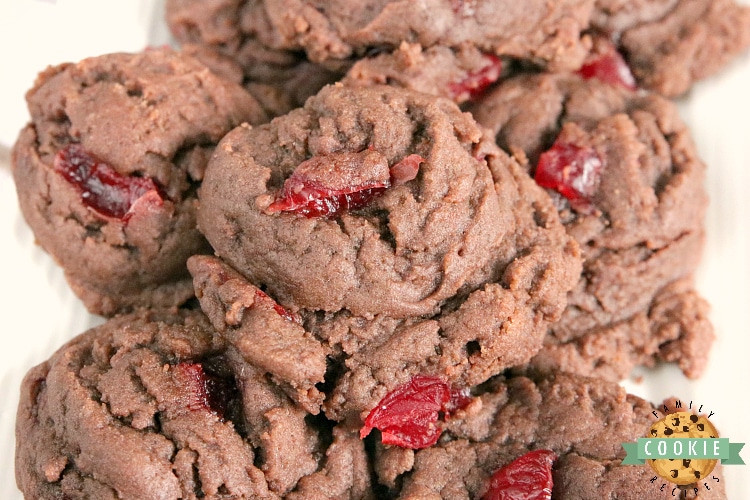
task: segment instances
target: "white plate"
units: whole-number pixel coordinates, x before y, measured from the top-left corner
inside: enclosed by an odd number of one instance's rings
[[[68,289],[60,270],[34,243],[33,236],[20,216],[8,164],[8,149],[28,117],[23,96],[38,72],[48,65],[115,51],[138,51],[148,44],[159,45],[169,40],[162,18],[163,0],[124,0],[112,3],[93,0],[0,0],[0,58],[3,68],[0,79],[0,234],[5,242],[0,263],[2,320],[4,345],[0,352],[0,388],[5,396],[0,404],[0,498],[8,500],[22,499],[13,476],[14,424],[20,381],[30,367],[47,359],[63,342],[102,320],[88,314]],[[656,402],[673,394],[715,413],[712,420],[725,438],[742,442],[750,442],[750,397],[745,392],[750,376],[750,227],[750,102],[750,55],[746,54],[717,76],[697,85],[686,100],[680,101],[681,114],[691,127],[700,154],[708,166],[707,188],[712,200],[707,219],[707,243],[702,265],[697,276],[698,288],[712,304],[712,318],[718,336],[706,374],[699,381],[687,381],[673,365],[644,372],[642,382],[626,381],[628,390]],[[729,499],[747,498],[749,466],[728,466],[724,468]],[[750,450],[742,453],[750,463]]]

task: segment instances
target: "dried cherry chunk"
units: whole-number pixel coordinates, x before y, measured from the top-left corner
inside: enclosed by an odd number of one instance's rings
[[[550,500],[553,486],[552,469],[553,464],[557,457],[555,453],[549,450],[536,450],[525,454],[496,471],[491,477],[489,490],[482,498],[482,500]]]
[[[390,167],[390,182],[394,185],[401,185],[416,178],[418,174],[420,164],[426,161],[424,158],[417,154],[412,154],[405,157],[394,165]]]
[[[458,82],[454,82],[449,85],[449,90],[451,98],[457,102],[461,102],[478,98],[486,89],[500,78],[502,71],[502,60],[494,54],[484,54],[485,64],[479,69],[473,72],[469,72],[465,78]]]
[[[374,198],[384,192],[390,185],[390,173],[384,156],[369,149],[361,152],[350,153],[346,152],[315,156],[301,163],[284,183],[278,197],[267,208],[267,212],[291,212],[311,218],[316,217],[333,218],[348,210],[353,210],[364,207]]]
[[[542,187],[556,190],[571,202],[572,207],[583,210],[591,207],[591,199],[598,188],[603,162],[597,152],[592,147],[584,147],[562,141],[558,139],[550,149],[541,154],[537,164],[534,179]]]
[[[182,389],[185,397],[183,404],[186,410],[193,411],[210,411],[223,419],[231,400],[237,397],[237,388],[232,380],[206,372],[202,364],[189,362],[181,362],[173,366],[175,379]]]
[[[293,212],[311,218],[317,217],[334,218],[346,211],[364,207],[374,198],[386,190],[386,186],[354,187],[349,191],[332,190],[313,182],[306,182],[298,178],[291,178],[285,184],[280,199],[273,202],[269,207],[270,212],[282,211],[287,212]]]
[[[99,160],[89,153],[79,144],[71,144],[58,152],[54,160],[54,170],[59,173],[80,192],[82,203],[104,217],[127,221],[133,213],[134,206],[139,205],[162,206],[164,197],[155,182],[150,178],[121,175],[105,163]]]
[[[615,46],[610,41],[600,37],[596,42],[597,50],[591,54],[584,62],[582,66],[577,73],[585,79],[595,78],[610,85],[617,86],[633,91],[637,89],[637,83],[628,65],[623,57],[617,50]]]
[[[441,433],[441,429],[437,424],[440,414],[451,399],[451,391],[447,383],[438,377],[417,375],[408,382],[399,386],[387,394],[367,416],[363,427],[360,431],[360,438],[364,438],[375,428],[380,429],[383,443],[414,449],[426,448],[436,443]]]
[[[451,389],[449,401],[445,404],[444,410],[446,418],[448,418],[456,412],[465,409],[473,400],[468,387],[461,389]]]
[[[279,212],[290,212],[308,217],[334,218],[349,210],[355,210],[364,207],[392,185],[399,185],[416,178],[421,163],[426,160],[417,154],[408,155],[391,167],[387,163],[386,158],[372,148],[359,152],[346,152],[315,156],[301,163],[285,181],[279,194],[266,210],[270,213]]]

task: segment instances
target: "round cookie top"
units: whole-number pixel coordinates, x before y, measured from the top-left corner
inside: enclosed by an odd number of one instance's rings
[[[351,89],[336,85],[325,88],[302,108],[261,127],[238,127],[223,139],[208,167],[200,195],[199,226],[220,257],[289,308],[334,312],[345,309],[358,316],[372,317],[381,314],[399,318],[434,314],[447,299],[464,290],[470,290],[493,275],[494,253],[508,234],[516,230],[509,203],[497,195],[493,177],[481,149],[490,145],[469,115],[462,113],[452,102],[390,87]]]
[[[61,264],[72,287],[92,313],[110,315],[140,306],[174,306],[192,295],[185,262],[190,255],[208,251],[208,244],[195,228],[196,192],[212,149],[224,134],[242,122],[259,123],[268,120],[256,100],[238,85],[219,78],[197,60],[164,47],[136,54],[116,53],[52,67],[41,73],[26,97],[32,120],[20,135],[13,151],[13,172],[22,211],[40,244]]]
[[[548,188],[558,201],[561,217],[568,231],[579,243],[587,260],[596,257],[604,250],[622,251],[639,246],[654,251],[701,232],[707,199],[703,185],[705,166],[698,156],[688,130],[680,118],[676,106],[664,98],[645,92],[636,93],[592,79],[587,80],[574,75],[539,74],[518,76],[501,83],[471,109],[478,122],[492,129],[500,146],[527,164],[538,182]],[[574,165],[575,172],[562,169],[566,162]]]
[[[537,361],[539,366],[571,369],[613,378],[625,375],[636,362],[652,364],[655,358],[679,362],[685,373],[696,377],[705,365],[705,354],[714,336],[703,314],[704,306],[688,285],[699,259],[704,236],[703,221],[707,200],[703,184],[705,167],[673,102],[645,91],[635,92],[597,80],[571,75],[536,74],[515,76],[499,84],[471,109],[478,121],[494,131],[499,145],[525,163],[539,184],[543,185],[554,198],[566,230],[581,246],[585,266],[578,284],[568,297],[568,305],[560,321],[554,324]]]
[[[310,363],[297,363],[298,373],[284,375],[269,363],[268,370],[298,388],[311,388],[325,378],[327,394],[322,409],[334,420],[357,419],[393,388],[418,374],[437,376],[460,388],[476,385],[507,368],[525,363],[538,351],[549,322],[560,318],[566,295],[580,276],[579,247],[566,235],[550,198],[514,160],[497,148],[470,117],[449,100],[392,87],[351,88],[339,85],[326,87],[303,107],[260,127],[238,127],[222,140],[208,167],[202,188],[198,223],[224,264],[205,258],[190,259],[198,298],[215,326],[245,347],[246,355],[271,362],[280,344],[295,339]],[[301,320],[301,326],[287,322],[276,339],[254,333],[258,311],[255,288],[261,290]],[[264,312],[274,324],[283,325],[276,313]],[[318,397],[306,389],[301,400]],[[283,352],[297,352],[293,345]]]
[[[174,168],[172,162],[190,154],[190,149],[202,146],[212,146],[233,126],[242,122],[260,123],[266,120],[258,104],[235,84],[219,78],[196,59],[167,48],[157,48],[134,54],[124,53],[108,54],[50,68],[40,74],[34,86],[26,95],[33,125],[38,137],[38,151],[45,159],[71,143],[79,143],[85,151],[110,165],[118,174],[153,178],[170,197],[178,197],[186,190],[185,181],[202,179],[202,171]]]
[[[356,433],[306,413],[213,331],[204,315],[186,310],[170,315],[142,311],[111,320],[71,340],[49,359],[31,370],[23,381],[16,423],[16,474],[18,486],[28,498],[155,498],[166,499],[201,498],[309,498],[332,493],[343,498],[365,498],[369,489],[369,473],[364,447]]]

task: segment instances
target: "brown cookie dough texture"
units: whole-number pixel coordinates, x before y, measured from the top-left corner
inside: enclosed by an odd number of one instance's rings
[[[672,487],[659,490],[664,481],[650,482],[655,474],[648,465],[620,465],[625,453],[622,444],[645,436],[656,419],[652,413],[656,409],[650,403],[628,394],[618,384],[577,375],[560,373],[544,377],[533,375],[495,378],[479,388],[471,404],[446,421],[440,441],[432,447],[416,451],[377,445],[375,455],[375,469],[380,482],[393,489],[397,498],[467,499],[480,498],[487,490],[493,472],[532,449],[553,450],[559,456],[553,467],[553,498],[597,499],[606,498],[641,499],[671,499]],[[726,499],[720,467],[712,472],[721,482],[711,481],[711,491],[701,488],[698,498],[690,490],[688,498]]]
[[[397,318],[435,314],[442,304],[463,289],[473,289],[492,275],[494,256],[515,225],[508,206],[501,207],[487,161],[474,158],[474,148],[482,137],[479,127],[450,103],[385,87],[356,91],[334,86],[327,88],[301,108],[261,128],[239,127],[225,137],[208,167],[201,192],[199,225],[218,255],[282,303],[298,308],[335,312],[345,309],[358,316],[386,315]],[[366,212],[350,212],[336,218],[307,218],[291,213],[269,212],[268,208],[284,182],[301,162],[312,159],[333,163],[347,154],[359,155],[356,167],[364,171],[370,161],[390,167],[413,153],[424,158],[417,180],[388,188],[383,196],[371,201]]]
[[[259,35],[272,29],[263,5],[256,2],[237,2],[233,0],[167,0],[166,5],[166,20],[169,28],[183,50],[195,56],[217,73],[227,76],[231,74],[232,80],[240,84],[259,101],[269,116],[280,116],[303,104],[308,97],[318,92],[323,86],[339,79],[348,63],[329,64],[325,66],[311,63],[302,51],[277,48],[274,44],[264,45]]]
[[[537,0],[520,3],[503,0],[481,2],[455,0],[399,1],[323,1],[279,0],[241,3],[228,0],[201,2],[194,0],[170,0],[167,4],[167,20],[177,40],[215,46],[242,61],[246,67],[254,58],[277,65],[282,57],[296,51],[303,51],[312,62],[332,66],[364,55],[371,49],[395,49],[404,41],[428,47],[434,46],[457,47],[463,44],[473,45],[483,52],[525,59],[554,70],[572,69],[580,65],[588,44],[579,35],[588,25],[593,8],[593,0],[568,0],[557,2]]]
[[[657,360],[678,361],[685,374],[695,378],[703,371],[713,336],[705,302],[692,289],[691,278],[700,257],[704,236],[703,221],[707,200],[703,185],[704,165],[697,156],[693,142],[673,103],[649,93],[630,93],[596,81],[562,75],[526,75],[507,80],[486,96],[473,110],[478,121],[496,132],[498,144],[522,160],[526,157],[533,172],[541,152],[549,148],[556,139],[594,149],[603,161],[602,173],[592,201],[593,213],[575,210],[557,193],[560,215],[568,233],[580,244],[585,261],[581,280],[568,297],[568,305],[560,321],[554,325],[535,364],[550,370],[561,368],[615,379],[625,377],[634,365],[651,364]]]
[[[492,54],[551,71],[568,71],[578,69],[591,45],[590,35],[605,35],[617,44],[641,86],[670,97],[684,94],[695,81],[712,75],[750,45],[750,8],[729,0],[567,0],[563,2],[526,2],[458,0],[329,2],[296,0],[245,2],[230,0],[171,0],[167,2],[167,21],[176,39],[184,44],[194,44],[222,53],[241,63],[249,88],[276,115],[304,102],[304,98],[315,93],[322,85],[340,77],[352,63],[358,63],[346,79],[363,83],[390,83],[447,97],[445,83],[456,82],[477,66],[477,58],[467,53]]]
[[[49,359],[31,370],[23,381],[16,425],[16,481],[26,498],[167,499],[272,498],[369,498],[370,466],[357,432],[308,415],[213,330],[204,315],[194,311],[165,316],[147,311],[116,318],[71,340]]]
[[[267,119],[257,102],[240,87],[217,77],[195,59],[167,49],[156,49],[137,54],[110,54],[50,68],[43,72],[26,96],[32,120],[21,133],[13,151],[13,173],[23,214],[40,244],[64,269],[70,285],[92,313],[108,315],[147,305],[166,307],[179,304],[193,295],[185,260],[191,255],[208,251],[208,244],[195,228],[196,192],[213,147],[224,134],[242,122],[259,123]],[[54,169],[55,155],[73,143],[127,179],[148,178],[161,188],[163,203],[134,209],[126,218],[106,217],[85,205],[81,192]]]
[[[591,22],[593,27],[606,33],[617,41],[640,85],[663,95],[672,97],[684,94],[694,82],[716,73],[734,57],[750,46],[750,6],[739,4],[732,0],[641,0],[637,1],[607,0],[597,0]]]
[[[459,104],[472,98],[471,86],[482,87],[488,86],[500,77],[503,71],[503,61],[499,58],[489,56],[473,45],[464,44],[457,48],[434,46],[426,49],[419,45],[404,42],[395,50],[360,59],[350,68],[342,80],[343,84],[363,86],[381,84],[393,85],[453,100]]]
[[[315,94],[325,85],[334,82],[340,78],[342,72],[328,69],[297,57],[290,57],[280,68],[270,67],[263,71],[259,70],[260,65],[254,62],[247,68],[242,66],[238,60],[221,52],[214,47],[193,43],[184,43],[181,48],[183,53],[187,53],[195,57],[217,74],[244,87],[261,105],[269,117],[280,116],[303,104],[308,97]]]
[[[358,89],[329,85],[303,107],[262,127],[239,127],[223,138],[207,170],[202,189],[198,223],[220,258],[303,320],[306,329],[329,350],[338,374],[336,396],[326,399],[326,414],[341,419],[340,408],[369,410],[389,390],[420,372],[440,373],[459,385],[476,385],[506,367],[526,362],[539,347],[546,322],[556,319],[564,306],[565,293],[579,277],[578,247],[565,235],[549,197],[531,181],[519,165],[492,144],[472,119],[449,101],[390,87]],[[394,184],[363,208],[332,218],[312,218],[268,209],[284,182],[300,164],[336,165],[345,159],[361,169],[392,166],[412,154],[423,158],[416,179]],[[335,166],[329,185],[340,179]]]
[[[218,259],[208,256],[193,256],[188,261],[188,266],[194,278],[194,286],[202,307],[214,326],[237,350],[245,360],[271,376],[272,380],[293,399],[311,413],[318,414],[324,396],[315,385],[324,382],[328,350],[316,339],[311,337],[304,329],[298,317],[282,308],[271,298]]]
[[[731,0],[712,1],[708,0],[644,0],[634,1],[612,0],[597,0],[594,6],[589,25],[582,27],[582,39],[587,47],[595,48],[588,38],[592,34],[594,40],[603,36],[614,43],[625,57],[640,86],[669,97],[679,96],[687,92],[694,82],[716,73],[750,45],[750,7],[741,5]],[[467,93],[456,92],[457,86],[478,76],[489,63],[483,59],[488,53],[475,44],[441,45],[423,47],[416,43],[404,42],[392,51],[366,55],[357,61],[345,77],[346,82],[356,84],[386,83],[451,98],[460,103],[468,99]],[[498,52],[504,59],[505,73],[519,69],[514,62],[520,56]],[[580,59],[578,65],[562,68],[568,70],[580,68]],[[471,2],[463,2],[464,8]],[[552,67],[553,72],[561,68]]]

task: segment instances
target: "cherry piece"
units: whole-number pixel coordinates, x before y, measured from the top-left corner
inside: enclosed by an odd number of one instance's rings
[[[440,413],[451,398],[450,387],[438,377],[416,375],[408,382],[399,386],[390,392],[370,411],[360,432],[360,438],[364,438],[375,428],[380,429],[383,443],[413,449],[426,448],[436,443],[441,433],[441,429],[437,424]]]
[[[261,290],[257,290],[255,296],[256,294],[256,301],[271,307],[278,314],[286,320],[295,322],[299,324],[300,321],[294,314],[283,307],[277,303],[269,296]]]
[[[338,153],[316,156],[302,162],[285,182],[278,197],[268,207],[267,212],[291,212],[311,218],[316,217],[334,218],[346,211],[361,208],[368,204],[372,199],[381,194],[390,186],[390,175],[384,156],[369,149],[361,152],[351,153]]]
[[[535,181],[542,187],[556,190],[571,202],[574,208],[584,211],[591,207],[591,199],[598,188],[603,162],[595,150],[589,147],[581,147],[577,145],[557,140],[550,149],[541,154],[535,171]]]
[[[419,155],[415,154],[412,154],[407,156],[397,163],[390,167],[390,182],[394,185],[400,185],[416,178],[418,173],[419,167],[421,163],[425,162],[425,159]]]
[[[189,411],[210,411],[223,419],[231,399],[235,398],[237,390],[232,381],[206,372],[200,363],[182,362],[173,367],[176,379],[187,395],[185,406]]]
[[[549,450],[535,450],[524,455],[496,471],[491,478],[489,491],[483,496],[481,500],[550,500],[553,486],[552,471],[552,466],[557,457],[555,453]]]
[[[452,389],[450,393],[450,399],[444,408],[444,412],[447,419],[453,414],[458,411],[465,409],[473,400],[470,394],[469,388],[465,388],[461,389]]]
[[[600,48],[597,52],[591,54],[584,62],[584,63],[577,73],[585,79],[595,78],[610,85],[619,86],[632,91],[636,90],[637,84],[635,79],[629,67],[624,59],[611,42],[605,39],[598,39],[597,44]]]
[[[461,81],[449,84],[449,91],[452,99],[457,102],[461,102],[477,98],[491,85],[499,79],[502,71],[502,60],[498,57],[492,54],[483,54],[486,64],[480,69],[470,73]]]
[[[392,185],[400,185],[416,178],[421,163],[425,161],[420,155],[410,154],[389,168],[383,155],[377,152],[371,147],[363,151],[351,153],[338,153],[316,156],[301,163],[286,180],[278,196],[267,208],[267,212],[290,212],[308,217],[334,218],[349,210],[362,208]]]
[[[104,217],[127,221],[133,213],[135,206],[151,205],[159,207],[163,205],[163,197],[158,187],[152,179],[142,177],[124,176],[119,173],[84,150],[80,144],[71,144],[57,153],[54,160],[54,169],[81,192],[82,203]]]

